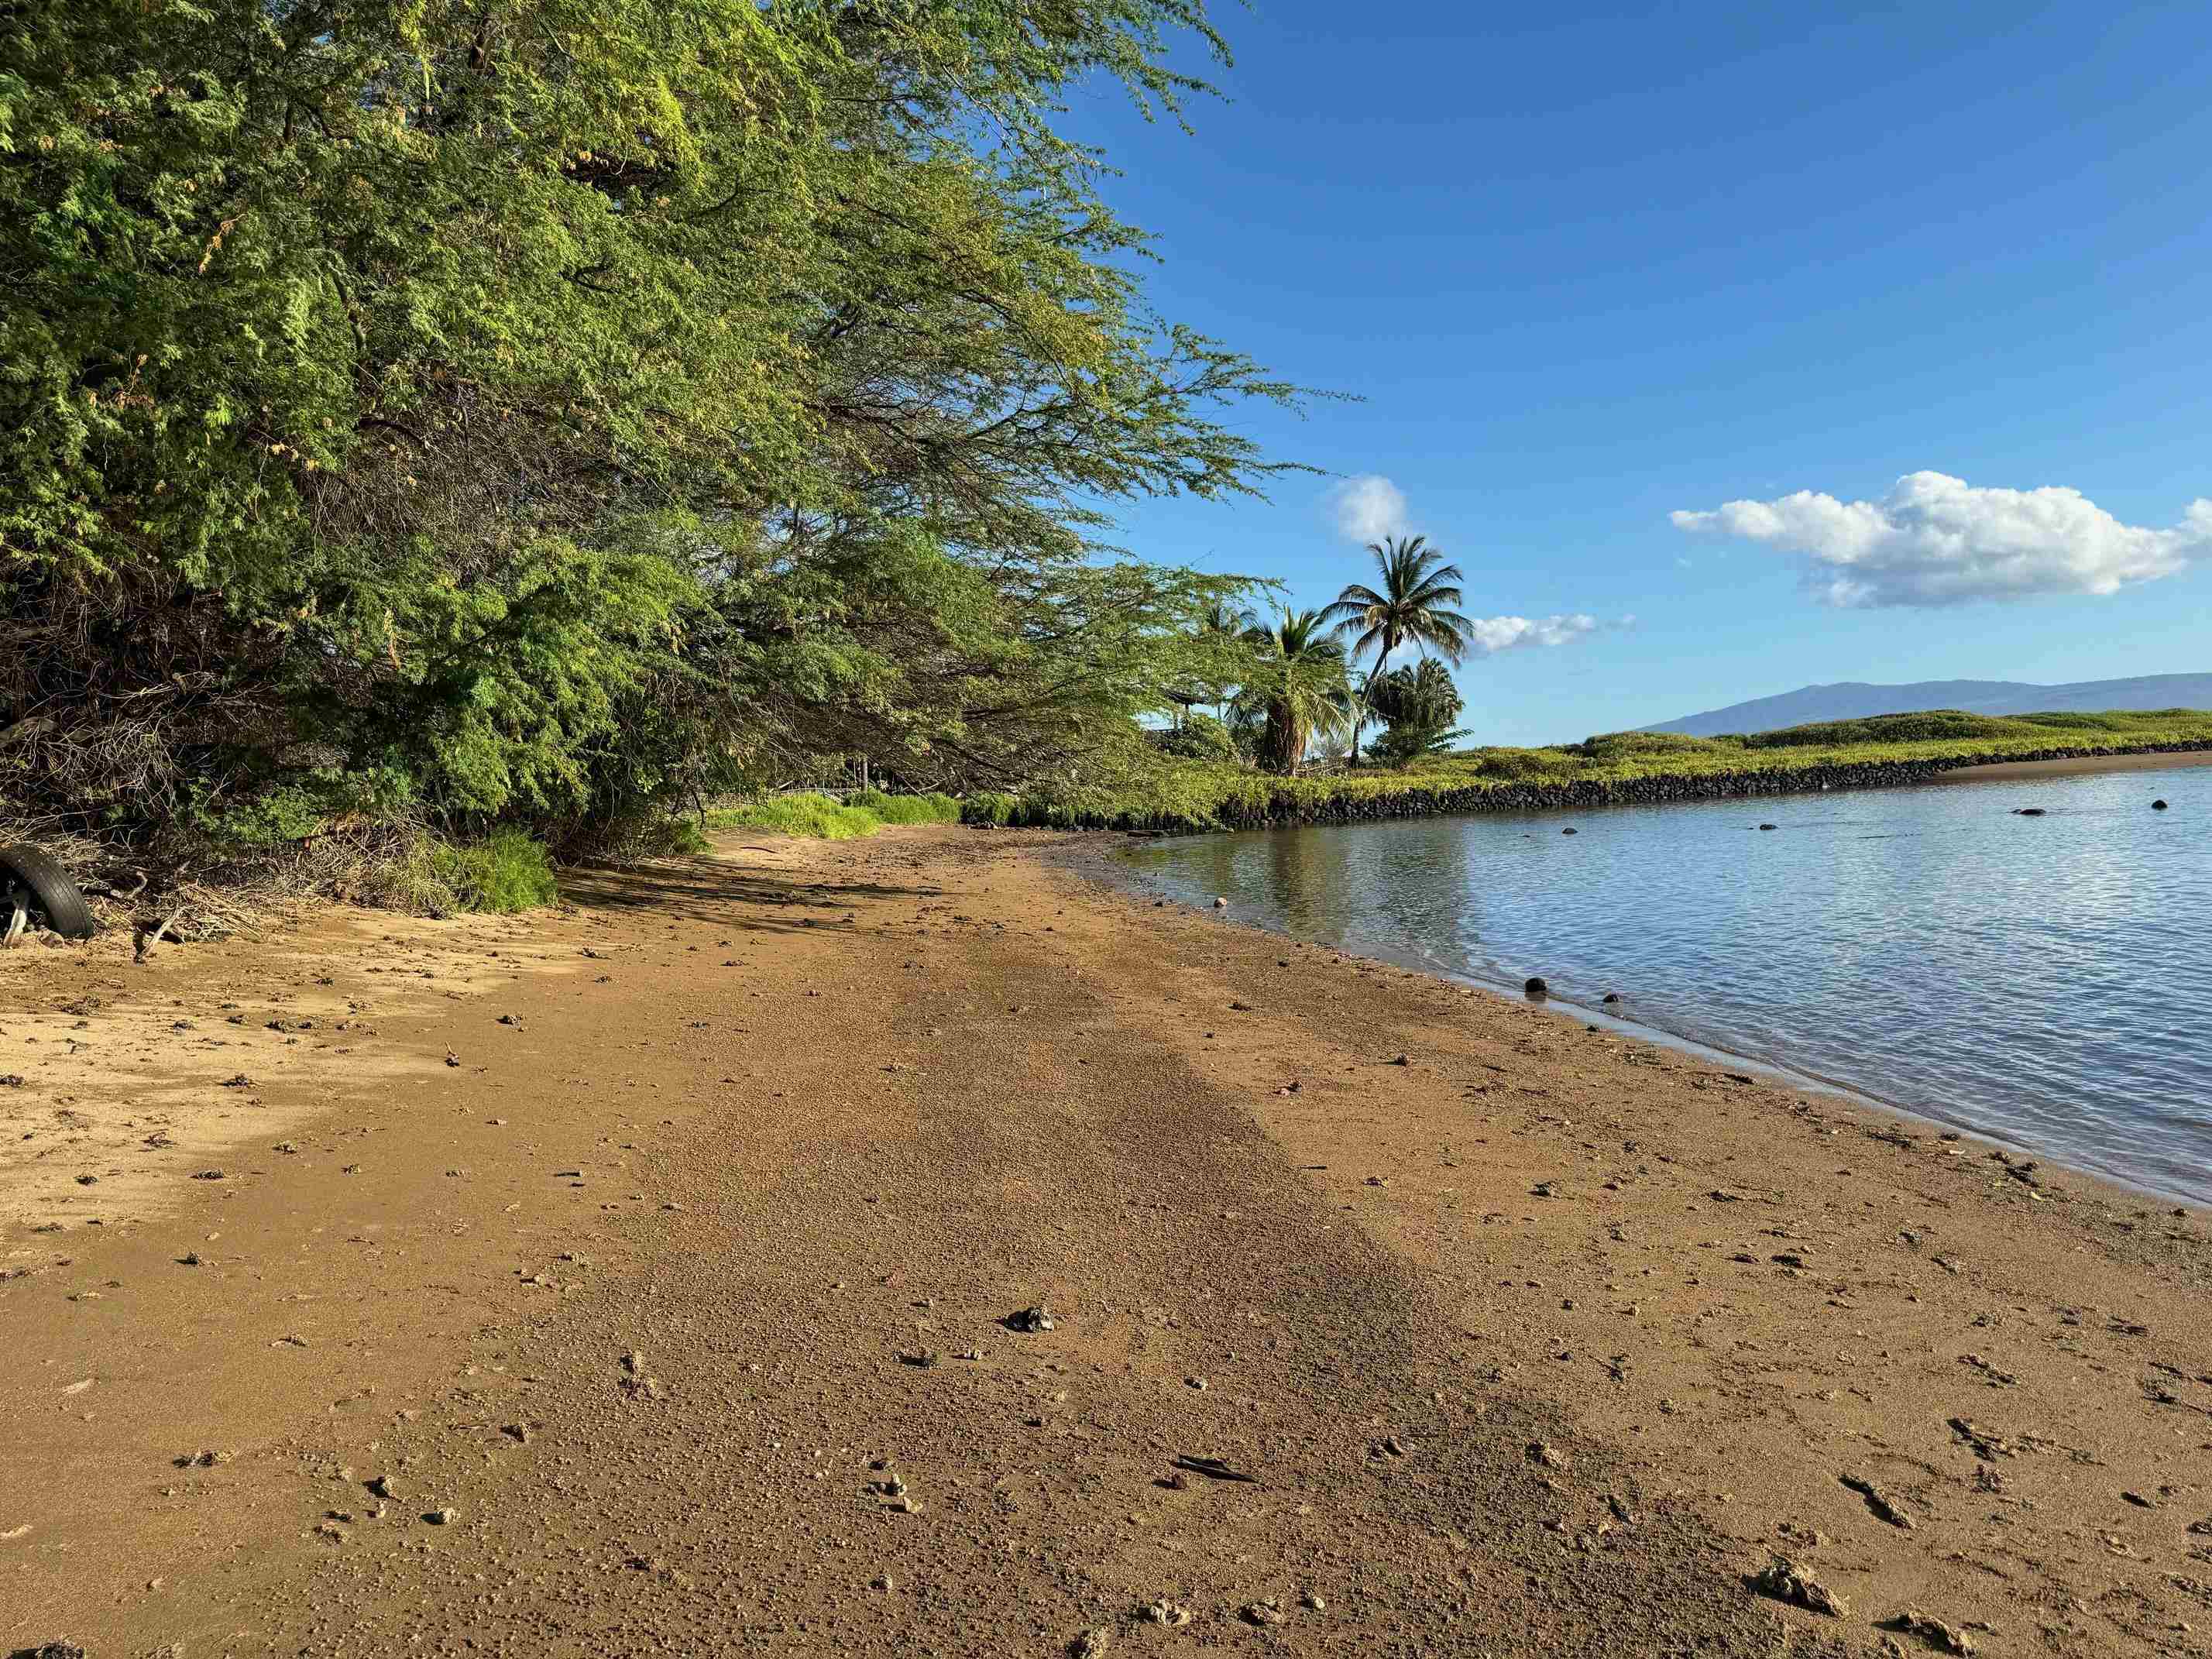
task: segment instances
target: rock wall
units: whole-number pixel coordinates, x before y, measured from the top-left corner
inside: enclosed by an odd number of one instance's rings
[[[1547,811],[1896,787],[1917,783],[1951,771],[1979,765],[2146,753],[2212,751],[2212,742],[2111,747],[2071,747],[1918,761],[1894,761],[1689,776],[1657,776],[1614,783],[1588,781],[1543,784],[1509,784],[1441,790],[1413,790],[1364,799],[1339,798],[1310,805],[1279,799],[1256,811],[1232,805],[1223,809],[1224,822],[1235,828],[1281,827],[1459,814]]]

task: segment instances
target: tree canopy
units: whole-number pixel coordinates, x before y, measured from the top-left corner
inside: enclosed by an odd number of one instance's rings
[[[1117,498],[1251,494],[1284,468],[1224,423],[1229,405],[1300,395],[1234,351],[1149,312],[1133,272],[1146,242],[1100,199],[1101,159],[1054,128],[1068,88],[1103,78],[1171,118],[1205,88],[1169,63],[1178,39],[1225,55],[1200,0],[28,0],[0,17],[0,787],[13,811],[155,847],[247,846],[345,822],[521,823],[574,840],[826,750],[864,750],[922,785],[997,786],[1072,769],[1181,686],[1241,683],[1249,646],[1200,622],[1246,583],[1127,559],[1109,541]]]

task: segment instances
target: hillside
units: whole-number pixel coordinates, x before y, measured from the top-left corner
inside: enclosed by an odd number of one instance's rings
[[[1953,709],[1988,715],[2009,716],[2053,711],[2154,710],[2212,707],[2212,673],[2193,673],[2057,684],[1980,680],[1950,680],[1888,685],[1850,682],[1810,687],[1684,717],[1644,729],[1702,737],[1765,732],[1816,723],[1863,719],[1882,714]]]

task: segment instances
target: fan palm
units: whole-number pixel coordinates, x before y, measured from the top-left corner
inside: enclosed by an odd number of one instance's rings
[[[1275,770],[1293,775],[1315,739],[1342,735],[1352,725],[1354,698],[1348,682],[1344,647],[1321,610],[1285,611],[1271,624],[1254,624],[1247,632],[1260,660],[1241,696],[1260,728],[1257,747],[1261,763]]]
[[[1373,649],[1376,671],[1386,670],[1389,658],[1403,645],[1410,642],[1456,664],[1462,659],[1474,635],[1474,623],[1453,608],[1462,601],[1461,570],[1419,536],[1389,538],[1367,549],[1375,556],[1381,583],[1379,589],[1363,583],[1348,583],[1321,615],[1342,634],[1357,634],[1350,652],[1354,658]]]

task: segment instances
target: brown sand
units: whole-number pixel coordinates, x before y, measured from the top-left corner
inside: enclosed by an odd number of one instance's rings
[[[1941,1650],[1944,1626],[1987,1654],[2185,1655],[2212,1650],[2212,1260],[2206,1218],[1453,985],[1094,888],[1065,837],[925,830],[839,847],[786,843],[577,884],[568,914],[519,923],[394,924],[331,915],[260,945],[20,951],[0,966],[0,1650],[66,1637],[95,1654],[1049,1654],[1225,1647],[1280,1653],[1860,1655]],[[1748,1583],[1782,1555],[1845,1602],[1841,1617],[1785,1606]],[[1182,1454],[1219,1458],[1255,1483],[1176,1470]],[[1042,1302],[1053,1328],[1016,1332],[996,1322]]]
[[[2036,761],[2006,762],[1951,769],[1923,781],[1929,782],[2013,781],[2097,773],[2160,770],[2212,765],[2212,751],[2177,752],[2084,756]]]

